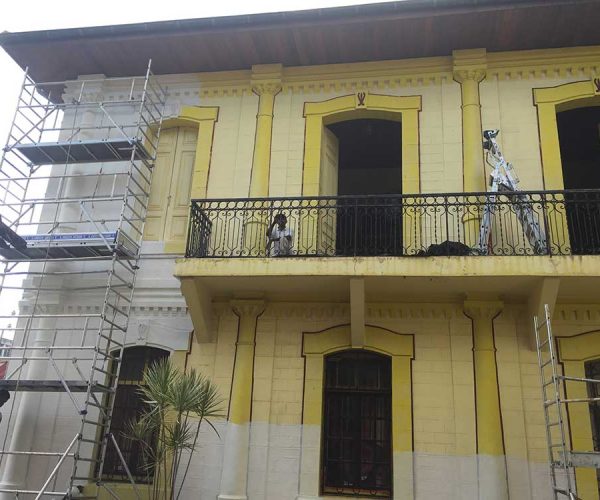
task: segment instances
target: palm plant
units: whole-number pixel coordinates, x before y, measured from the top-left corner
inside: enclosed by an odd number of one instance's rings
[[[144,467],[150,487],[149,496],[151,500],[178,500],[188,473],[193,453],[196,449],[201,426],[205,422],[219,435],[210,419],[221,417],[221,399],[213,382],[193,369],[188,372],[182,372],[175,367],[168,358],[153,364],[145,371],[142,385],[139,390],[146,403],[146,407],[136,420],[129,423],[129,438],[140,443],[143,455]],[[188,455],[182,477],[178,477],[182,465],[185,461],[184,452]]]

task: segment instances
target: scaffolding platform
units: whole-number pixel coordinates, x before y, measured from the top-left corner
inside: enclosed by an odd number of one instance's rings
[[[118,231],[98,233],[71,233],[28,235],[21,236],[27,243],[27,248],[0,248],[0,256],[7,260],[23,261],[70,258],[110,257],[114,254],[124,258],[136,257],[138,249],[136,244],[122,232]]]
[[[583,467],[600,468],[600,453],[596,452],[575,452],[571,451],[569,455],[570,465],[573,467]]]
[[[65,386],[61,380],[15,380],[0,380],[0,390],[4,389],[10,392],[66,392]],[[84,393],[88,391],[88,382],[79,380],[66,380],[65,382],[70,392]],[[94,382],[91,386],[91,392],[100,392],[105,393],[112,392],[112,388]]]
[[[122,161],[127,161],[131,159],[133,149],[135,148],[135,160],[150,160],[152,156],[140,140],[133,138],[128,140],[124,139],[93,140],[83,141],[74,141],[47,143],[16,144],[12,148],[17,151],[33,165],[47,165],[73,163],[88,163]]]

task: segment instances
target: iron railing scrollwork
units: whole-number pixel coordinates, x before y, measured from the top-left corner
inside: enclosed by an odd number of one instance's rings
[[[453,255],[490,255],[503,256],[600,254],[600,190],[573,190],[569,191],[521,191],[517,193],[462,193],[317,197],[192,200],[186,257],[193,258],[225,258],[283,256],[299,257],[420,256]],[[285,253],[276,251],[277,245],[267,243],[277,234],[267,234],[278,214],[285,215],[285,226],[282,233],[291,242]],[[487,248],[481,248],[479,240],[482,214],[486,208],[492,211],[492,224]],[[543,241],[532,242],[531,233],[523,223],[525,212],[539,227]]]

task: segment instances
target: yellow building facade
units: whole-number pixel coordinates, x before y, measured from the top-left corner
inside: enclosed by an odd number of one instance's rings
[[[220,438],[211,437],[194,462],[185,498],[232,500],[307,500],[343,498],[538,500],[551,499],[546,432],[533,320],[549,304],[563,373],[583,377],[600,357],[600,218],[575,227],[564,190],[582,188],[571,181],[561,113],[600,109],[600,44],[518,40],[530,15],[509,2],[499,11],[513,13],[520,30],[510,35],[513,51],[486,45],[487,34],[479,34],[460,44],[452,34],[437,33],[444,48],[419,57],[388,58],[359,53],[351,32],[337,36],[356,54],[351,61],[332,53],[312,58],[327,30],[344,21],[389,29],[377,6],[355,14],[332,10],[330,20],[293,18],[288,28],[293,32],[314,21],[314,45],[297,42],[308,64],[289,64],[283,49],[281,59],[260,57],[261,47],[275,42],[258,29],[243,68],[222,67],[213,71],[166,72],[161,76],[175,100],[164,122],[146,226],[146,240],[174,259],[172,274],[178,278],[193,327],[189,349],[171,350],[179,365],[197,368],[217,383],[227,411]],[[544,256],[534,253],[506,198],[493,223],[493,239],[485,255],[425,254],[431,246],[454,240],[471,249],[477,246],[485,196],[489,184],[482,130],[498,129],[502,153],[515,167],[523,191],[530,192],[551,249]],[[342,172],[359,144],[381,125],[397,138],[379,146],[397,148],[396,164],[347,177],[352,193],[341,186]],[[568,412],[569,441],[583,452],[597,449],[594,413],[584,404]],[[425,25],[443,11],[450,29],[452,12],[466,16],[465,30],[477,31],[476,9],[453,2],[449,12],[426,7],[416,15]],[[269,241],[275,215],[286,214],[292,251],[276,255]],[[595,469],[576,469],[577,495],[586,500],[600,499]],[[584,182],[588,204],[598,207],[598,172],[590,169]],[[344,220],[342,198],[356,204],[373,195],[360,216]],[[383,199],[401,200],[393,218],[371,211]],[[402,248],[392,251],[381,241],[393,234]],[[225,31],[231,42],[245,29],[241,23]],[[405,43],[425,43],[425,34],[407,34]],[[586,387],[572,385],[570,393],[586,398]],[[533,13],[547,16],[543,2],[534,2]],[[343,237],[355,239],[351,250],[339,245]],[[265,32],[284,21],[265,19]],[[216,44],[222,32],[205,35]],[[397,17],[409,23],[409,8]],[[395,217],[401,219],[400,229],[391,229]],[[365,229],[367,218],[380,229]],[[596,143],[600,121],[594,114]],[[581,234],[586,243],[575,252]],[[345,234],[344,224],[356,224]],[[384,154],[374,148],[373,159]]]
[[[594,358],[593,347],[600,322],[596,281],[600,268],[597,256],[548,257],[536,256],[396,258],[371,257],[179,259],[176,268],[196,329],[189,361],[213,377],[229,397],[229,423],[264,427],[268,436],[260,444],[241,439],[233,457],[250,450],[250,463],[236,469],[237,480],[248,470],[248,483],[220,497],[279,498],[328,498],[322,491],[323,358],[332,352],[356,349],[382,353],[392,358],[393,498],[550,498],[545,431],[532,318],[546,302],[552,305],[561,347],[583,334],[592,341],[577,354],[572,373],[584,374],[583,363]],[[263,119],[265,96],[252,85],[262,67],[234,74],[208,75],[202,86],[203,106],[218,109],[206,182],[200,189],[209,198],[318,195],[322,153],[321,130],[328,118],[392,117],[402,123],[403,183],[411,194],[486,190],[481,128],[500,128],[504,153],[516,166],[524,189],[563,189],[556,123],[557,106],[596,101],[593,78],[600,51],[593,47],[489,54],[484,49],[454,52],[453,57],[298,68],[269,68],[281,75],[268,98],[268,120]],[[294,449],[287,494],[282,484],[268,479],[274,463],[258,458],[282,453],[274,438],[279,432],[296,436],[285,448]],[[583,498],[598,498],[598,486],[594,470],[580,470],[577,483]],[[575,416],[586,437],[581,449],[593,450],[589,409]],[[266,478],[266,490],[254,485],[260,475]],[[358,108],[360,93],[367,93],[365,109]],[[260,176],[270,181],[258,187],[253,181]]]
[[[384,354],[392,359],[393,498],[551,498],[544,418],[532,319],[545,303],[552,305],[566,372],[585,376],[584,363],[594,359],[595,332],[600,328],[597,281],[600,268],[597,256],[520,256],[397,258],[390,257],[190,258],[177,260],[176,269],[196,328],[190,361],[212,375],[228,398],[230,426],[248,426],[225,445],[223,476],[235,471],[219,498],[334,498],[323,484],[324,358],[339,351],[359,350]],[[556,116],[561,109],[600,104],[593,82],[600,49],[588,47],[491,53],[483,49],[456,51],[449,57],[290,68],[275,64],[237,73],[200,75],[203,107],[218,109],[206,182],[199,190],[208,198],[297,197],[330,194],[323,190],[323,128],[339,120],[377,119],[396,120],[402,124],[402,182],[404,194],[485,191],[487,182],[481,136],[482,129],[499,127],[504,154],[517,168],[523,190],[564,189]],[[589,409],[571,415],[571,431],[584,434],[579,449],[594,450]],[[595,470],[582,469],[576,475],[581,498],[598,498]],[[583,334],[586,340],[573,367],[562,349]],[[339,488],[338,494],[369,498],[369,491]],[[268,88],[256,82],[268,72]],[[280,435],[295,436],[283,445]]]

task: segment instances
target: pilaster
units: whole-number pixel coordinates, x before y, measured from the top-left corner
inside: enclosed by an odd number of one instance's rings
[[[279,63],[270,65],[256,65],[252,67],[251,83],[253,92],[259,96],[258,110],[256,124],[255,143],[249,197],[266,197],[269,193],[269,181],[273,114],[275,97],[282,89],[281,78],[282,67]]]
[[[249,425],[251,413],[256,325],[258,317],[263,313],[265,306],[264,301],[248,300],[238,300],[230,302],[234,312],[239,318],[238,335],[230,400],[229,411],[225,440],[220,495],[219,493],[218,500],[247,500],[247,485],[249,438]]]
[[[463,303],[463,312],[473,321],[473,355],[475,378],[475,398],[477,433],[477,446],[479,489],[479,498],[487,500],[506,500],[508,496],[507,477],[498,381],[495,343],[494,340],[493,319],[502,312],[504,306],[502,302],[493,300],[488,301],[468,300]]]
[[[479,84],[486,76],[487,68],[486,49],[457,50],[453,52],[453,79],[461,85],[462,111],[463,161],[463,192],[477,192],[486,190],[486,178],[482,140],[482,128]],[[463,215],[466,243],[472,246],[477,242],[478,238],[480,218],[478,207],[473,207]]]

